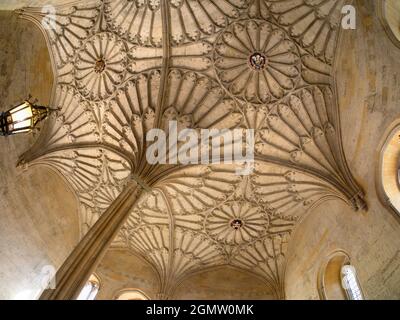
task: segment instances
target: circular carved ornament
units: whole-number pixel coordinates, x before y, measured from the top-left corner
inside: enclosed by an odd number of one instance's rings
[[[248,20],[233,23],[224,30],[217,39],[214,54],[214,61],[217,75],[225,88],[233,95],[242,100],[257,104],[273,102],[282,98],[295,88],[300,76],[300,58],[297,47],[284,30],[266,21]]]
[[[211,211],[206,218],[205,228],[208,235],[215,240],[223,244],[236,245],[247,243],[264,236],[266,234],[269,224],[268,217],[262,208],[256,204],[245,201],[230,201]]]
[[[126,69],[126,65],[127,55],[123,41],[113,34],[105,33],[100,33],[95,35],[87,41],[83,48],[78,52],[75,64],[75,79],[76,85],[81,94],[87,98],[95,101],[102,100],[108,97],[115,91],[116,87],[122,83]]]

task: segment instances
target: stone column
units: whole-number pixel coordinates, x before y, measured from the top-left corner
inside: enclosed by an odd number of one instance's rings
[[[129,215],[131,209],[139,199],[143,191],[142,187],[132,180],[128,184],[122,192],[102,215],[75,248],[56,274],[55,289],[46,289],[41,296],[39,300],[67,300],[76,299],[88,279],[93,272],[97,265],[101,260],[110,244]]]

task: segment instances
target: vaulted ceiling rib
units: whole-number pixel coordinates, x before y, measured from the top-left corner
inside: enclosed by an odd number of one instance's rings
[[[258,274],[278,297],[283,297],[283,283],[286,254],[291,232],[310,209],[328,198],[340,198],[356,209],[364,208],[363,194],[352,177],[344,157],[332,67],[336,53],[343,0],[114,0],[106,0],[57,8],[56,29],[44,30],[55,68],[56,82],[51,104],[61,110],[52,114],[36,145],[22,157],[21,164],[45,164],[57,168],[69,181],[80,199],[82,230],[87,230],[123,189],[125,181],[133,175],[153,188],[147,196],[142,198],[119,233],[115,243],[129,247],[154,265],[162,279],[162,291],[167,294],[188,275],[215,266],[227,264]],[[146,146],[145,135],[153,127],[166,128],[169,120],[176,120],[180,128],[252,128],[256,135],[256,162],[253,174],[244,177],[236,175],[234,165],[198,165],[193,166],[149,165],[145,158]],[[20,12],[22,16],[39,24],[43,16],[40,9],[26,8]],[[231,222],[238,218],[242,224],[236,229],[232,227]]]

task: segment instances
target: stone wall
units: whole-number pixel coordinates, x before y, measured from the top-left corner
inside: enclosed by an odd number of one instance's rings
[[[51,265],[59,267],[79,240],[79,228],[77,206],[75,197],[61,178],[51,170],[43,167],[33,167],[23,171],[15,168],[19,155],[28,149],[36,138],[31,134],[0,138],[0,299],[27,298],[35,298],[40,292],[40,274],[44,266]],[[1,112],[26,98],[29,92],[45,106],[49,103],[53,77],[47,48],[42,34],[32,23],[18,19],[12,12],[0,11],[0,90]]]
[[[227,266],[210,270],[190,276],[178,285],[173,296],[167,298],[176,300],[189,299],[200,300],[207,299],[211,300],[228,299],[276,299],[262,280],[250,274]],[[135,289],[142,292],[151,299],[160,298],[157,294],[159,291],[159,281],[157,275],[148,263],[142,259],[132,254],[129,250],[123,249],[110,249],[105,256],[95,272],[100,279],[101,284],[99,292],[97,296],[97,300],[110,299],[114,299],[117,293],[125,289]]]
[[[2,0],[0,3],[0,10],[11,10],[18,9],[24,7],[39,7],[47,5],[62,5],[66,4],[79,2],[80,1],[68,0]],[[91,1],[93,0],[88,0],[90,1],[85,1],[86,4]]]
[[[109,249],[102,261],[95,271],[96,275],[100,278],[100,289],[96,299],[101,300],[113,300],[118,292],[124,289],[138,289],[151,299],[155,299],[158,292],[159,283],[157,275],[150,265],[143,260],[132,254],[127,249]]]
[[[351,170],[365,191],[369,208],[368,212],[354,212],[344,204],[337,202],[324,203],[306,218],[294,234],[286,275],[286,294],[288,299],[319,299],[317,288],[317,276],[323,259],[336,249],[342,249],[349,253],[352,263],[356,268],[362,288],[367,299],[400,299],[400,220],[379,201],[377,193],[377,187],[380,181],[377,171],[381,141],[386,128],[396,119],[400,117],[399,103],[400,99],[400,51],[386,35],[377,15],[376,1],[368,0],[356,1],[358,17],[356,30],[344,31],[339,57],[336,68],[336,79],[341,79],[337,83],[345,154]]]
[[[380,179],[376,172],[383,134],[391,123],[400,116],[400,92],[399,87],[400,51],[387,36],[377,15],[376,0],[357,0],[356,4],[358,16],[357,29],[344,31],[340,54],[336,63],[336,74],[340,111],[344,149],[351,171],[366,193],[369,210],[364,212],[353,212],[346,204],[336,201],[324,203],[309,214],[295,231],[288,254],[288,263],[286,271],[286,299],[319,299],[317,277],[323,261],[335,250],[342,249],[348,253],[356,269],[366,299],[400,299],[400,219],[379,200],[377,192]],[[51,264],[58,268],[80,238],[76,199],[61,178],[47,168],[35,167],[25,171],[16,170],[15,165],[19,155],[30,147],[35,138],[31,134],[0,139],[0,214],[0,298],[33,298],[41,290],[38,276],[43,266]],[[53,78],[47,49],[40,31],[31,23],[19,20],[9,12],[0,12],[0,85],[1,111],[26,98],[29,92],[46,106],[49,102]],[[172,299],[270,299],[274,298],[259,279],[231,268],[212,269],[189,277],[178,286]],[[156,298],[159,290],[159,279],[149,264],[125,250],[112,249],[108,252],[96,271],[102,281],[98,299],[112,299],[119,290],[130,288],[141,290],[151,298]],[[3,1],[1,8],[15,8],[16,1]],[[31,1],[20,1],[18,7],[24,4],[35,5]]]
[[[268,288],[263,281],[251,274],[227,266],[225,267],[217,268],[194,275],[186,279],[179,285],[174,294],[173,299],[182,300],[192,299],[197,300],[208,300],[206,299],[216,300],[272,300],[276,299],[273,293]]]

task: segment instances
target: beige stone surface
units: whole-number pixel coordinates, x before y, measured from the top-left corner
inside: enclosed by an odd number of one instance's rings
[[[386,137],[387,137],[382,146],[381,153],[378,165],[379,166],[378,177],[382,182],[377,187],[378,194],[384,203],[387,203],[395,212],[398,216],[400,212],[400,198],[398,195],[400,191],[399,180],[399,157],[400,153],[399,136],[399,129],[398,122],[396,121],[385,132]]]
[[[381,180],[377,168],[384,131],[399,115],[399,50],[385,32],[379,19],[375,0],[355,1],[358,20],[357,30],[340,30],[341,8],[347,0],[272,0],[238,3],[234,0],[205,1],[204,9],[190,10],[189,2],[157,1],[145,3],[147,10],[138,9],[137,1],[107,0],[58,9],[55,19],[64,22],[54,30],[44,30],[55,77],[53,95],[42,100],[61,109],[50,117],[40,139],[22,158],[29,165],[46,164],[64,176],[77,195],[80,225],[72,230],[82,236],[94,230],[93,226],[132,180],[144,187],[140,199],[129,212],[118,212],[126,221],[113,243],[123,251],[109,250],[97,270],[105,283],[98,299],[114,297],[116,291],[129,287],[140,289],[153,298],[238,298],[319,299],[317,278],[321,264],[333,250],[344,249],[356,268],[366,299],[399,298],[399,219],[380,202],[377,193]],[[177,120],[179,129],[247,128],[255,130],[256,156],[255,171],[249,176],[237,176],[234,165],[205,165],[187,166],[151,164],[146,160],[146,132],[155,127],[166,129],[170,120]],[[40,10],[27,9],[20,15],[40,25]],[[238,293],[238,285],[232,278],[251,284],[254,290],[241,284],[244,293]],[[17,93],[10,91],[10,78],[5,77],[5,91],[14,99]],[[64,205],[72,222],[76,211]],[[88,249],[83,261],[89,261],[91,253]],[[50,83],[42,91],[50,93]],[[85,270],[95,269],[95,265],[87,265]],[[20,83],[21,75],[12,75]],[[134,255],[147,259],[146,264]],[[14,59],[12,53],[5,61]],[[35,67],[42,68],[42,60]]]
[[[25,7],[39,7],[49,5],[53,5],[53,6],[79,2],[80,1],[66,0],[2,0],[0,3],[0,10],[12,10],[19,9]],[[87,2],[89,1],[84,1]]]
[[[190,299],[198,300],[207,299],[215,300],[224,299],[250,299],[261,300],[265,299],[270,300],[276,299],[275,295],[266,286],[262,278],[257,277],[250,273],[227,266],[211,269],[188,277],[177,286],[173,295],[168,299]],[[102,261],[96,269],[95,273],[100,279],[100,289],[96,299],[99,300],[110,300],[115,299],[118,293],[125,290],[138,290],[151,299],[159,298],[160,286],[159,280],[155,271],[149,263],[125,249],[111,248],[106,254]]]
[[[345,152],[353,172],[367,194],[368,212],[354,213],[338,201],[326,203],[313,211],[302,223],[294,235],[292,251],[286,274],[286,291],[288,299],[319,299],[318,294],[316,276],[324,258],[336,249],[343,249],[349,253],[352,263],[356,268],[362,288],[367,299],[400,299],[400,230],[398,218],[381,203],[377,195],[377,186],[380,182],[377,170],[382,137],[387,127],[400,116],[399,102],[400,98],[399,84],[400,52],[385,34],[376,13],[375,1],[357,1],[358,13],[358,30],[344,32],[337,66],[336,79],[338,90]]]
[[[277,297],[268,288],[262,280],[252,274],[227,266],[214,269],[211,269],[201,273],[187,277],[177,288],[172,299],[183,300],[242,300],[273,300]]]
[[[145,295],[151,299],[155,299],[159,291],[159,280],[156,273],[153,269],[150,264],[146,262],[142,259],[134,255],[125,249],[109,249],[102,261],[97,268],[95,272],[100,279],[101,283],[99,292],[96,298],[98,300],[110,300],[115,299],[118,292],[125,289],[134,289],[142,291]]]
[[[73,193],[60,175],[49,167],[33,167],[26,171],[15,168],[19,157],[34,141],[33,135],[21,135],[0,139],[0,295],[1,299],[26,298],[35,298],[41,290],[40,276],[43,266],[52,265],[57,268],[61,265],[79,239],[79,224],[76,199]],[[9,12],[1,11],[0,16],[0,82],[1,112],[26,98],[29,92],[42,103],[48,105],[52,81],[52,75],[47,49],[41,32],[30,23],[20,20]]]
[[[254,273],[264,279],[267,287],[279,298],[284,298],[284,273],[290,234],[307,211],[327,199],[339,198],[356,211],[365,207],[364,196],[347,165],[342,149],[336,97],[331,78],[340,30],[340,12],[345,0],[302,2],[298,11],[296,1],[280,1],[259,7],[254,3],[219,0],[217,4],[207,1],[205,7],[190,11],[190,1],[145,3],[149,10],[141,10],[135,1],[117,0],[60,8],[54,18],[64,22],[56,28],[45,30],[56,76],[55,88],[51,103],[61,109],[49,119],[41,140],[22,158],[27,164],[47,163],[63,174],[79,195],[81,224],[83,232],[94,233],[93,222],[108,220],[103,213],[121,193],[127,180],[133,179],[147,191],[128,216],[119,212],[126,221],[115,242],[147,258],[163,280],[162,295],[170,297],[175,287],[189,275],[213,267],[228,265]],[[149,146],[145,136],[151,128],[168,128],[170,121],[177,121],[179,130],[186,128],[197,129],[246,128],[255,130],[256,162],[254,172],[247,176],[237,175],[237,165],[208,165],[186,166],[149,162],[146,156]],[[41,26],[42,16],[38,10],[28,9],[21,12],[21,16]],[[314,29],[308,26],[303,11],[316,23]],[[169,163],[175,156],[171,146],[168,153]],[[224,151],[233,147],[225,144]]]
[[[382,4],[382,15],[384,20],[386,20],[389,30],[387,30],[389,33],[389,37],[391,32],[392,36],[392,40],[396,43],[396,45],[400,46],[400,4],[398,1],[394,0],[384,0]]]

